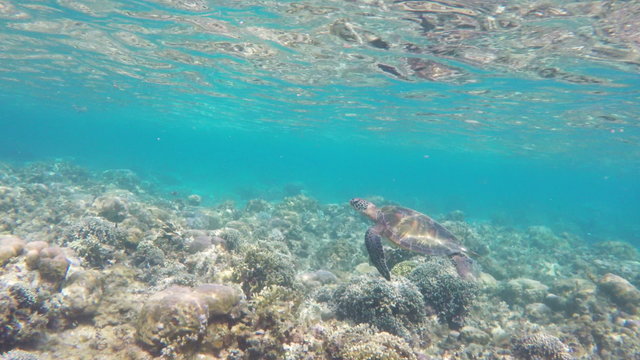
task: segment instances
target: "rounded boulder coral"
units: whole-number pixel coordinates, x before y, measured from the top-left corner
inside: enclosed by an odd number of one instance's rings
[[[124,200],[119,197],[115,196],[101,196],[94,201],[93,205],[98,215],[107,220],[116,224],[121,222],[127,217],[128,213],[128,209],[126,204]]]
[[[221,316],[230,315],[243,298],[241,291],[230,286],[215,284],[205,284],[195,289],[181,286],[173,286],[151,296],[144,305],[139,315],[136,326],[138,340],[145,345],[155,351],[160,351],[167,347],[180,348],[198,343],[204,336],[210,319]]]
[[[18,237],[11,235],[0,235],[0,266],[3,266],[10,259],[20,254],[24,248],[25,242]]]
[[[138,339],[144,344],[155,350],[161,350],[166,347],[172,345],[180,347],[199,341],[205,333],[208,316],[209,318],[207,303],[203,300],[189,288],[178,286],[173,286],[150,297],[140,312],[136,326]]]
[[[338,318],[351,320],[357,323],[367,323],[374,326],[380,330],[404,337],[411,337],[411,334],[419,332],[421,323],[426,319],[423,301],[423,297],[416,286],[404,279],[397,281],[390,282],[378,277],[359,276],[353,278],[348,282],[340,285],[335,291],[332,299]]]
[[[437,314],[440,321],[448,324],[451,328],[458,329],[462,327],[466,316],[479,290],[478,285],[474,282],[462,279],[449,259],[441,257],[429,257],[421,264],[411,271],[407,277],[412,283],[416,285],[420,292],[424,297],[425,304],[431,308]]]
[[[64,279],[70,265],[69,255],[66,250],[57,246],[50,246],[46,242],[38,241],[25,244],[25,252],[26,250],[25,260],[29,268],[33,269],[37,269],[41,276],[46,279],[56,283]]]
[[[557,338],[547,334],[540,333],[517,338],[512,341],[512,349],[515,355],[525,360],[569,360],[573,358],[569,353],[570,349]]]
[[[377,332],[368,325],[363,324],[340,330],[331,335],[327,342],[327,353],[330,360],[340,360],[344,359],[355,360],[416,360],[416,355],[408,344],[403,339],[385,332]]]

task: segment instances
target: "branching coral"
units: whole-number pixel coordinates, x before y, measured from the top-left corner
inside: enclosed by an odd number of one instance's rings
[[[98,217],[86,217],[71,226],[66,230],[64,244],[76,251],[77,255],[81,257],[88,265],[98,268],[102,268],[114,262],[117,251],[122,251],[124,243],[126,240],[126,232],[116,228],[114,225]]]

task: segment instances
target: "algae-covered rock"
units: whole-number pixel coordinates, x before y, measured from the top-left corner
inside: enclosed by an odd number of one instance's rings
[[[546,304],[542,303],[532,303],[525,306],[525,312],[530,321],[542,324],[548,323],[550,321],[550,317],[552,312],[550,308]]]
[[[598,290],[599,290],[609,296],[612,301],[618,305],[624,310],[633,314],[639,313],[640,307],[640,290],[639,290],[625,279],[614,274],[608,273],[603,276],[598,282]]]
[[[117,196],[106,195],[99,197],[94,201],[93,205],[98,215],[107,220],[116,224],[121,222],[127,217],[128,213],[128,208],[125,200]]]
[[[310,271],[302,273],[297,276],[297,280],[305,286],[309,288],[315,288],[324,285],[336,283],[338,279],[335,274],[329,271],[325,270],[318,270],[314,271]]]
[[[209,316],[206,302],[189,288],[177,286],[173,286],[150,297],[145,304],[140,312],[136,326],[138,339],[144,344],[155,350],[159,350],[170,345],[184,346],[198,341],[204,334]]]
[[[102,279],[99,272],[94,270],[87,270],[85,271],[77,271],[70,275],[66,280],[61,291],[61,298],[65,315],[69,318],[87,317],[94,314],[97,310],[103,295]]]
[[[238,289],[228,286],[216,284],[204,284],[195,289],[181,286],[173,286],[153,295],[147,300],[139,314],[136,326],[138,340],[156,352],[166,347],[180,348],[198,343],[204,336],[210,319],[217,316],[229,315],[234,308],[239,304],[243,297],[242,293]]]
[[[598,254],[605,254],[620,261],[621,260],[633,260],[637,261],[640,259],[640,255],[637,248],[630,244],[626,242],[616,241],[606,241],[595,244],[594,247]]]
[[[477,328],[469,326],[464,326],[460,331],[460,340],[468,344],[471,343],[479,344],[483,345],[487,344],[491,340],[491,336],[487,333]]]
[[[531,303],[539,303],[543,301],[548,292],[548,287],[542,283],[536,280],[524,278],[519,278],[517,279],[513,279],[502,285],[500,291],[502,298],[507,302],[511,304],[516,304],[523,305]]]
[[[214,316],[227,315],[237,306],[244,297],[244,295],[241,290],[235,288],[230,286],[217,284],[204,284],[195,288],[194,290],[207,305],[210,317]]]

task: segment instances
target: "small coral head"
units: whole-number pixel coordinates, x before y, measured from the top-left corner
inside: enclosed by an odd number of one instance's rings
[[[359,198],[354,198],[350,200],[350,205],[356,210],[366,216],[374,220],[378,219],[377,218],[377,211],[376,206],[372,203],[366,200]]]

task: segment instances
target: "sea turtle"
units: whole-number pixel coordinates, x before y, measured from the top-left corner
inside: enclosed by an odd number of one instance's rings
[[[375,222],[365,233],[365,243],[370,259],[381,275],[390,281],[390,274],[386,261],[381,239],[385,238],[404,249],[428,255],[449,256],[453,261],[460,276],[467,280],[475,279],[474,268],[474,261],[466,254],[469,252],[451,232],[428,216],[414,210],[398,206],[386,206],[378,209],[373,203],[360,198],[355,198],[350,201],[352,207]]]

